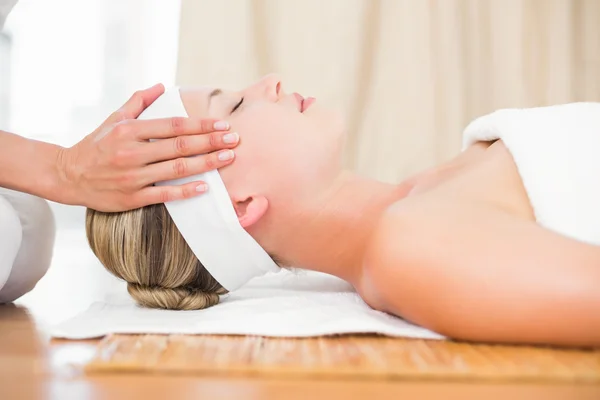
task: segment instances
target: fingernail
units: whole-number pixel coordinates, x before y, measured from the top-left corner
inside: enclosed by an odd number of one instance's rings
[[[227,150],[219,152],[218,157],[219,160],[222,161],[226,161],[232,159],[234,155],[234,152],[231,150]]]
[[[229,133],[224,135],[223,138],[223,142],[227,144],[231,144],[235,143],[239,140],[239,136],[237,133],[233,132],[234,133]]]
[[[229,129],[229,123],[225,121],[216,121],[213,126],[215,130],[225,130]]]
[[[203,192],[207,191],[208,187],[207,184],[201,184],[197,186],[196,189],[197,192]]]

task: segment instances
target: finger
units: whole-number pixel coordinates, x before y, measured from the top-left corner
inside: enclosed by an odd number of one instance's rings
[[[105,124],[114,124],[124,120],[137,118],[141,113],[159,97],[164,93],[165,89],[162,84],[157,84],[147,89],[135,92],[125,104],[106,119]]]
[[[187,157],[201,155],[218,150],[235,148],[239,142],[239,135],[234,132],[213,132],[206,134],[184,136],[184,135],[149,143],[140,148],[140,155],[139,159],[146,164],[150,164],[162,161],[170,160],[182,157]]]
[[[166,118],[147,120],[140,120],[130,121],[131,128],[135,133],[135,137],[140,140],[173,138],[178,136],[209,133],[216,131],[225,131],[229,129],[229,125],[226,121],[222,121],[215,119],[205,119],[178,117]]]
[[[194,197],[202,194],[206,192],[208,188],[205,182],[198,181],[176,186],[150,186],[141,190],[135,194],[134,193],[132,201],[134,204],[133,208],[138,208],[152,204],[164,203]]]
[[[160,162],[155,164],[150,164],[142,169],[138,178],[138,184],[145,186],[159,182],[186,177],[202,173],[219,168],[223,167],[231,163],[235,157],[233,150],[222,150],[220,151],[211,153],[195,157],[179,158],[173,160]]]

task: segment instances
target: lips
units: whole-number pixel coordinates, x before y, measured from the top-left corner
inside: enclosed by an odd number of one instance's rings
[[[297,103],[298,109],[301,113],[303,113],[317,100],[313,97],[309,97],[305,98],[299,94],[298,93],[294,93],[295,98]]]
[[[308,97],[306,98],[305,98],[302,104],[302,112],[306,111],[316,100],[314,97]]]

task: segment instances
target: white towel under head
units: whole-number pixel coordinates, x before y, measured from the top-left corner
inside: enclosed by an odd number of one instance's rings
[[[258,277],[237,291],[224,296],[221,303],[207,309],[192,311],[178,311],[142,308],[134,303],[124,292],[104,302],[95,303],[85,312],[51,328],[49,333],[55,338],[82,339],[100,337],[111,333],[148,334],[212,334],[255,335],[271,337],[304,337],[345,334],[368,333],[399,337],[430,339],[445,339],[441,335],[409,323],[399,318],[371,309],[360,297],[349,284],[338,278],[328,275],[310,271],[291,272],[284,270],[279,273]]]
[[[208,186],[208,191],[201,195],[188,199],[164,203],[176,226],[190,248],[209,273],[228,291],[236,290],[252,279],[270,272],[276,272],[280,269],[263,248],[241,226],[226,188],[217,170],[213,170],[198,175],[157,183],[156,186],[179,185],[196,181],[205,181]],[[145,119],[179,117],[189,117],[180,95],[179,88],[175,87],[169,89],[141,114],[137,119]]]
[[[505,109],[480,117],[469,124],[464,132],[463,149],[478,141],[489,141],[501,139],[513,157],[530,200],[537,221],[541,226],[574,239],[591,244],[600,245],[600,103],[572,103],[560,105],[522,109]]]

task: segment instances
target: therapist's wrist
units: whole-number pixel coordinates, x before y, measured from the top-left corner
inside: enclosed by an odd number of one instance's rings
[[[51,201],[63,204],[79,206],[85,205],[81,194],[82,190],[75,181],[71,165],[73,163],[68,148],[57,145],[44,142],[32,141],[34,157],[37,161],[36,165],[29,172],[35,175],[28,177],[27,181],[32,182],[34,186],[28,189],[28,192]]]
[[[59,202],[67,202],[70,195],[73,191],[68,186],[62,176],[59,161],[63,148],[57,145],[24,137],[0,130],[0,186],[8,189],[31,194],[49,200]]]
[[[39,196],[51,201],[62,203],[71,203],[66,200],[71,190],[67,186],[60,168],[60,159],[63,148],[57,145],[43,142],[37,142],[39,158],[41,164],[40,168],[43,172],[41,173],[42,179],[32,179],[33,182],[37,182],[38,188],[32,189],[41,191]]]
[[[63,204],[72,205],[82,205],[82,200],[78,196],[77,186],[72,178],[72,173],[69,169],[69,159],[68,148],[56,146],[51,150],[52,160],[52,165],[48,179],[49,186],[47,187],[49,199]]]
[[[25,191],[48,200],[65,204],[75,204],[72,198],[73,192],[65,176],[62,163],[64,148],[58,145],[29,139],[30,154],[32,158],[31,168],[27,169],[26,174],[30,176],[24,177],[23,181],[30,185]]]

